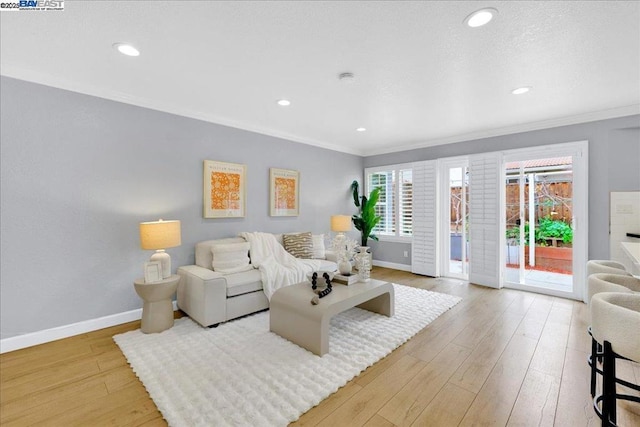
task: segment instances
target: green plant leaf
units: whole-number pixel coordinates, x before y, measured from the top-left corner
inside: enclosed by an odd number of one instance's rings
[[[378,186],[371,191],[369,198],[369,203],[372,204],[373,208],[378,202],[379,198],[381,189]]]
[[[351,185],[351,191],[352,189],[354,203],[356,207],[360,207],[359,196],[359,185],[357,181],[358,180],[354,180]]]
[[[356,229],[360,231],[362,231],[363,227],[362,226],[362,220],[359,216],[355,215],[353,215],[352,218],[352,222],[353,222]]]
[[[366,195],[359,196],[358,190],[359,188],[358,182],[354,180],[351,185],[354,200],[354,204],[359,208],[359,214],[352,215],[352,221],[356,229],[361,232],[361,245],[366,247],[368,239],[379,240],[372,232],[381,219],[381,217],[376,215],[375,208],[380,196],[381,189],[377,187],[372,190],[368,198]]]
[[[534,236],[536,244],[543,246],[547,245],[547,240],[553,238],[560,239],[567,244],[571,244],[573,237],[573,230],[570,225],[560,220],[554,220],[548,217],[540,218],[538,225],[535,229]],[[517,226],[510,229],[506,230],[506,238],[512,238],[519,239],[519,227]],[[525,225],[525,233],[524,240],[528,245],[529,235],[529,224],[528,221]]]

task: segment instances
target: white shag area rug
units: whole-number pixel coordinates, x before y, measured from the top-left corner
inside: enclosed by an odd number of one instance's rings
[[[176,320],[174,327],[159,334],[143,334],[139,329],[113,337],[162,414],[171,426],[285,426],[346,384],[350,380],[401,345],[440,315],[460,301],[458,297],[395,284],[395,315],[391,318],[357,308],[351,309],[333,317],[330,326],[329,353],[319,357],[269,331],[269,312],[263,312],[223,324],[213,329],[203,328],[187,317]]]

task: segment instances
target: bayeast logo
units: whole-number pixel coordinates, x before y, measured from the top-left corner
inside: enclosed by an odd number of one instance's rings
[[[64,0],[21,0],[16,2],[0,2],[0,10],[4,11],[33,10],[39,11],[56,10],[64,10]]]

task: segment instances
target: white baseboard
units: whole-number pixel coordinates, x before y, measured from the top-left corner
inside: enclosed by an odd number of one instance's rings
[[[113,326],[138,320],[142,318],[142,309],[137,309],[129,311],[58,327],[4,339],[0,340],[0,354],[45,343],[89,332]],[[177,306],[176,301],[173,301],[173,309],[177,311]]]
[[[117,325],[141,319],[142,315],[142,309],[137,309],[129,311],[76,323],[22,335],[8,338],[0,340],[0,354],[49,342]],[[373,260],[373,265],[388,268],[411,272],[411,266],[410,265]],[[174,311],[178,309],[176,301],[173,301],[173,307]]]
[[[399,270],[404,271],[411,272],[411,265],[395,263],[388,262],[376,260],[375,259],[371,261],[373,265],[387,268]]]

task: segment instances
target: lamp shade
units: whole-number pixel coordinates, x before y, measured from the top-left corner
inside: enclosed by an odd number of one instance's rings
[[[345,232],[351,230],[351,217],[347,215],[335,215],[331,217],[331,230],[337,232]]]
[[[164,249],[174,247],[181,245],[181,235],[180,220],[172,220],[166,221],[161,220],[157,221],[140,223],[140,240],[142,249],[153,250]]]

